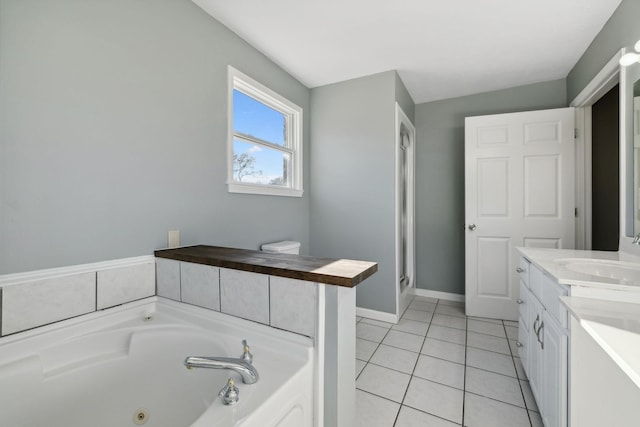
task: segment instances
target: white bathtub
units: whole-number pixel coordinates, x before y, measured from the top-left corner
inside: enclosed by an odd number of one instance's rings
[[[84,316],[0,339],[0,427],[120,427],[142,425],[150,427],[269,427],[309,427],[313,425],[313,345],[310,339],[200,308],[154,297],[142,301]],[[189,355],[239,357],[242,352],[242,339],[248,340],[260,380],[254,385],[243,384],[238,374],[226,370],[186,369],[182,362]],[[240,402],[233,406],[223,406],[216,394],[232,376],[240,392]],[[143,320],[150,313],[153,319]]]

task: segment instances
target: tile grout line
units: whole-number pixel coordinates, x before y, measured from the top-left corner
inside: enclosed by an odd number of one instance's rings
[[[409,306],[416,300],[414,296],[401,316],[399,320],[411,320],[415,322],[426,323],[427,327],[426,331],[424,335],[396,329],[392,326],[387,329],[380,341],[374,341],[361,338],[366,341],[372,342],[376,344],[375,348],[368,359],[365,361],[358,359],[361,362],[365,362],[360,374],[355,378],[357,379],[369,364],[390,370],[400,374],[409,375],[409,381],[400,402],[384,397],[363,389],[357,389],[363,392],[371,395],[399,405],[392,425],[395,426],[398,422],[400,414],[404,406],[421,413],[444,420],[451,422],[452,420],[447,419],[404,403],[408,395],[409,388],[415,377],[430,382],[455,389],[453,386],[435,381],[415,375],[415,371],[419,361],[422,356],[428,357],[464,366],[463,370],[462,407],[462,416],[461,425],[464,426],[465,418],[465,397],[467,393],[516,408],[526,411],[527,417],[530,426],[533,426],[532,413],[533,409],[529,409],[525,396],[524,389],[522,382],[526,379],[521,379],[516,365],[514,352],[518,350],[511,347],[507,329],[507,325],[504,320],[497,320],[501,323],[491,322],[484,322],[501,326],[504,333],[504,337],[478,332],[473,333],[483,336],[495,338],[502,338],[506,340],[508,345],[509,350],[508,354],[497,352],[484,348],[473,346],[469,346],[469,316],[459,317],[465,320],[465,329],[461,329],[453,327],[433,323],[436,314],[443,316],[456,317],[448,314],[436,313],[438,307],[444,305],[437,299],[433,311],[429,310],[414,310],[430,313],[429,321],[425,322],[421,320],[403,318],[407,311],[413,309]],[[468,365],[468,349],[471,348],[497,355],[506,356],[511,358],[511,362],[515,372],[515,377],[510,375],[483,368],[474,368],[482,371],[516,380],[520,389],[523,406],[513,403],[507,402],[477,393],[471,392],[466,390],[466,377]],[[380,351],[382,344],[392,349],[403,350],[412,354],[417,357],[410,374],[390,367],[381,365],[371,360],[379,349]],[[464,362],[463,364],[437,356],[433,356],[424,353],[427,338],[453,345],[464,347]],[[383,342],[392,330],[398,332],[407,333],[413,336],[420,336],[422,339],[422,343],[417,352],[406,348],[400,347]],[[455,330],[464,330],[465,334],[464,345],[442,339],[427,337],[433,325],[447,328]],[[365,318],[361,318],[356,324],[360,323]],[[382,327],[378,325],[374,325],[364,322],[372,326]],[[472,319],[481,321],[483,319]],[[509,327],[514,327],[511,323]]]
[[[399,373],[410,376],[408,384],[400,403],[388,398],[384,397],[363,389],[357,389],[363,392],[367,393],[397,404],[399,403],[399,407],[393,425],[397,423],[398,418],[403,406],[406,406],[420,412],[448,421],[450,421],[438,416],[410,406],[403,403],[405,399],[408,392],[409,386],[414,376],[415,369],[417,365],[419,359],[422,353],[418,352],[418,353],[408,350],[400,348],[398,349],[408,351],[414,353],[418,355],[411,374],[408,374],[404,372],[395,370],[395,369],[384,366],[371,362],[372,357],[381,346],[384,339],[392,329],[390,327],[389,329],[374,351],[369,359],[363,368],[363,372],[366,367],[369,364],[382,367],[386,369],[392,370]],[[422,322],[428,324],[426,332],[424,336],[415,334],[411,335],[421,336],[423,338],[423,342],[420,348],[421,351],[423,347],[426,340],[426,335],[431,325],[431,322]],[[404,331],[399,331],[402,332],[409,333]],[[391,346],[389,346],[395,348],[397,347]],[[442,385],[449,386],[444,384]]]
[[[515,358],[514,352],[509,344],[509,348],[511,353],[511,357],[512,363],[516,372],[516,376],[518,377],[518,387],[520,388],[521,394],[527,417],[529,421],[530,426],[533,426],[533,422],[531,418],[531,414],[530,414],[526,398],[525,398],[522,384],[518,375],[518,372],[514,358]],[[503,320],[503,328],[507,337],[507,340],[509,340],[507,333],[506,327]]]
[[[468,330],[465,329],[465,349],[464,366],[463,385],[462,408],[462,414],[461,425],[464,426],[465,424],[465,410],[466,392],[467,394],[466,387],[467,363],[468,351]],[[468,329],[468,315],[465,318],[465,325]]]
[[[398,418],[403,406],[411,384],[415,375],[414,374],[416,368],[421,355],[421,351],[424,346],[425,340],[426,342],[426,337],[431,326],[431,322],[429,322],[424,336],[420,348],[420,352],[419,352],[410,375],[409,382],[406,388],[401,400],[401,404],[397,414],[393,426],[397,423]],[[433,312],[431,317],[433,317]],[[412,301],[413,303],[413,298]],[[436,305],[437,307],[437,302]]]
[[[519,381],[521,380],[516,376],[515,377],[510,375],[505,374],[498,372],[492,371],[488,369],[478,367],[470,365],[465,365],[465,367],[469,367],[477,370],[494,374],[499,375],[503,377],[515,379]]]
[[[386,337],[391,329],[390,330],[390,327],[378,343],[377,341],[377,345],[373,352],[372,352],[370,357],[367,359],[366,363],[361,372],[361,373],[365,370],[371,359],[377,350],[379,349],[380,345],[382,345],[382,342]],[[372,342],[376,343],[375,342],[375,341],[366,340]],[[363,339],[365,338],[361,338],[359,339]],[[360,375],[359,373],[358,378]],[[362,359],[357,359],[360,360]]]
[[[434,310],[431,314],[428,324],[427,329],[424,336],[415,362],[411,373],[410,378],[402,398],[400,407],[398,413],[394,422],[394,427],[397,422],[398,418],[403,406],[405,406],[404,402],[408,393],[411,384],[414,378],[414,374],[419,360],[422,354],[422,350],[425,344],[427,335],[431,326],[431,322],[433,318],[437,304],[439,300],[437,300]],[[413,298],[411,302],[413,302]]]
[[[433,357],[421,352],[424,348],[429,330],[433,324],[432,322],[434,317],[436,313],[435,310],[440,302],[439,298],[436,302],[436,307],[432,313],[431,320],[427,329],[427,333],[425,334],[422,346],[420,350],[420,353],[415,365],[414,366],[414,372],[418,362],[420,356]],[[413,409],[437,418],[444,420],[448,422],[452,422],[451,420],[439,416],[411,406],[409,405],[405,405],[404,401],[408,392],[408,388],[407,386],[402,402],[400,409],[401,410],[403,405]],[[425,381],[432,382],[432,383],[455,389],[458,387],[454,387],[448,384],[439,383],[439,382],[424,378],[418,376],[412,373],[410,380],[410,384],[414,377],[415,377]],[[448,360],[438,358],[437,359],[446,361]],[[447,342],[448,341],[440,340],[439,341]],[[466,324],[466,317],[465,319],[465,326]],[[466,335],[466,329],[465,331],[465,337]],[[449,361],[447,362],[456,363]],[[463,392],[464,397],[464,389]],[[463,402],[464,405],[464,399]]]
[[[520,406],[512,403],[486,396],[473,392],[469,391],[465,393],[467,393],[472,394],[476,396],[482,397],[486,399],[501,403],[507,405],[509,405],[513,407],[522,409],[528,412],[528,408],[527,410],[526,405],[525,403],[525,407]]]
[[[355,381],[356,389],[373,395],[390,401],[395,403],[399,403],[399,406],[394,423],[395,424],[401,408],[402,406],[402,402],[396,402],[390,399],[384,398],[386,397],[376,395],[365,390],[359,389],[357,386],[357,381],[367,367],[370,363],[376,366],[381,366],[374,363],[370,362],[371,358],[373,357],[380,347],[382,343],[391,330],[391,326],[384,335],[368,359],[360,372],[356,377]],[[356,324],[358,323],[360,322],[356,322]],[[404,401],[404,395],[403,398]],[[371,325],[374,326],[376,325]],[[389,369],[391,368],[386,368]]]
[[[393,423],[392,425],[394,426],[397,424],[400,413],[404,405],[404,401],[408,392],[410,386],[413,379],[413,373],[414,371],[420,356],[419,352],[409,377],[409,381],[401,399],[399,408]],[[410,304],[414,301],[415,297],[414,296],[403,313],[399,320],[400,321],[403,317],[406,312],[409,308]],[[424,343],[424,338],[422,343],[419,350],[421,350]],[[427,333],[430,326],[430,323],[427,327]],[[426,339],[426,332],[425,337]]]

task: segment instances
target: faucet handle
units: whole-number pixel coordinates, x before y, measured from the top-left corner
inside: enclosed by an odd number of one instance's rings
[[[251,365],[253,361],[253,356],[250,352],[250,348],[245,338],[242,342],[243,346],[243,353],[241,357],[242,360],[247,363]]]
[[[227,384],[220,390],[219,395],[224,405],[232,405],[236,404],[239,400],[239,389],[235,385],[233,378],[229,378]]]

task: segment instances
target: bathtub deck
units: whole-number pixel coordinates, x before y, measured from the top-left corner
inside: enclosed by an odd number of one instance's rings
[[[343,259],[322,258],[285,254],[276,254],[250,250],[201,245],[154,251],[156,257],[246,271],[307,281],[347,287],[353,287],[360,283],[377,271],[377,263],[373,262]]]

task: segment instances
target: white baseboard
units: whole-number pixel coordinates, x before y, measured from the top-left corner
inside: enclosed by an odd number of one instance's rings
[[[414,288],[414,295],[418,296],[436,298],[445,300],[452,301],[465,302],[465,296],[463,295],[431,290]]]
[[[394,324],[398,323],[399,318],[397,314],[389,313],[360,307],[356,307],[356,316],[377,320],[389,323],[394,323]]]

